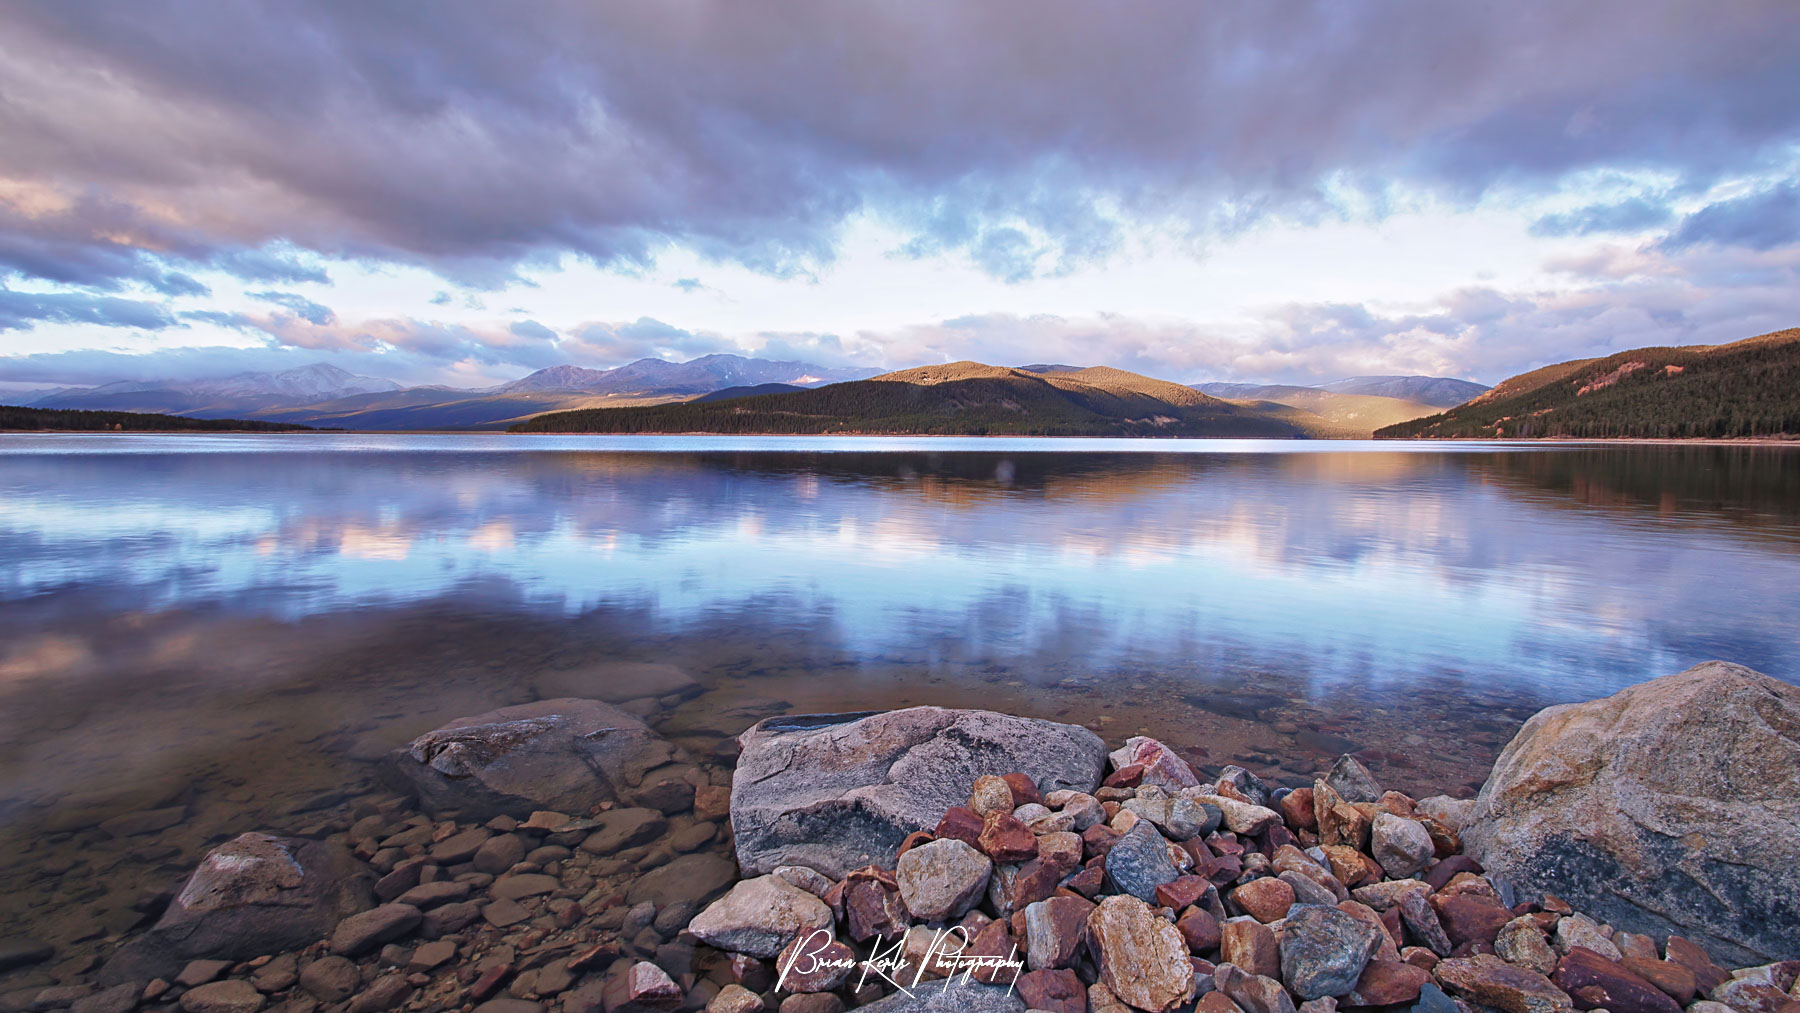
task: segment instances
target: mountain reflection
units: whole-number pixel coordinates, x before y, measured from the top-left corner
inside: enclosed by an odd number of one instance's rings
[[[677,637],[730,612],[775,628],[829,615],[838,657],[877,658],[949,632],[1020,654],[1053,643],[1067,663],[1101,673],[1129,657],[1171,669],[1200,656],[1282,657],[1317,682],[1402,684],[1431,671],[1491,675],[1539,699],[1583,697],[1717,655],[1799,678],[1800,456],[1784,448],[1624,446],[1444,449],[1315,446],[1265,454],[1246,444],[1215,453],[1116,453],[1006,449],[947,452],[924,440],[897,452],[629,452],[538,449],[544,444],[440,437],[426,449],[402,437],[346,453],[298,440],[275,452],[233,453],[231,442],[163,440],[152,453],[0,453],[0,596],[18,617],[202,607],[287,621],[349,609],[451,600],[504,603],[502,610],[564,617],[627,607],[644,610],[647,633]]]

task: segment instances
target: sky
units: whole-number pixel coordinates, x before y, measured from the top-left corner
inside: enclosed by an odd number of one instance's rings
[[[1492,382],[1545,363],[1648,345],[1725,342],[1800,324],[1800,6],[1786,1],[1429,2],[1093,3],[1035,0],[933,5],[892,2],[671,0],[650,4],[414,2],[20,2],[0,6],[0,390],[282,369],[320,361],[402,382],[486,386],[562,362],[603,369],[649,355],[678,360],[718,352],[887,369],[962,359],[1112,365],[1171,379],[1316,383],[1359,374],[1420,373]]]

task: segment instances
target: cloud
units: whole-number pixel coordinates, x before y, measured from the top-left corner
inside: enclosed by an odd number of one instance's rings
[[[1743,247],[1755,250],[1768,250],[1775,247],[1800,242],[1800,183],[1790,183],[1711,204],[1685,217],[1661,245],[1668,250],[1680,250],[1700,244]]]
[[[177,322],[164,305],[146,301],[85,293],[48,293],[18,292],[0,286],[0,331],[29,329],[40,323],[83,324],[105,327],[159,329],[174,326]]]
[[[246,293],[250,298],[280,306],[288,310],[301,319],[316,325],[328,325],[334,322],[336,318],[335,314],[330,308],[297,293],[270,291],[254,291]]]
[[[912,232],[919,251],[960,251],[999,279],[1051,275],[1115,251],[1137,222],[1164,222],[1202,237],[1244,228],[1270,213],[1306,219],[1339,214],[1343,192],[1376,209],[1397,189],[1471,200],[1497,185],[1530,189],[1597,167],[1667,172],[1692,189],[1786,150],[1800,130],[1800,63],[1791,59],[1800,6],[1760,3],[1703,8],[1680,0],[1434,4],[1153,5],[1132,15],[1075,0],[1017,0],[926,8],[804,0],[781,15],[726,0],[604,6],[564,0],[497,15],[489,5],[453,1],[423,11],[387,5],[13,4],[0,11],[3,152],[0,266],[34,278],[98,286],[206,263],[242,275],[308,271],[305,260],[259,263],[271,249],[426,266],[466,285],[493,286],[571,255],[610,265],[643,265],[672,243],[774,274],[801,274],[831,259],[844,221],[868,212]]]
[[[1674,216],[1668,204],[1642,197],[1635,197],[1614,203],[1589,205],[1570,212],[1542,216],[1529,228],[1532,234],[1542,236],[1584,236],[1603,233],[1636,233],[1665,224]]]

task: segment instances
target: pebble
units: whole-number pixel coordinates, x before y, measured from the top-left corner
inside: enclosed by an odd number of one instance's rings
[[[402,903],[387,903],[341,920],[331,935],[328,947],[332,953],[344,956],[355,956],[383,943],[404,935],[420,925],[423,916],[418,908]]]
[[[348,998],[360,985],[360,972],[354,963],[342,956],[332,955],[320,958],[299,970],[299,986],[309,994],[323,1002],[332,1003]]]
[[[241,979],[227,979],[201,985],[182,994],[179,1004],[184,1013],[256,1013],[266,1005],[266,998],[248,982]]]

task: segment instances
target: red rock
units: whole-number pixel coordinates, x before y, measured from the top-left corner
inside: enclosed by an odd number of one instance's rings
[[[1513,1013],[1547,1013],[1571,1006],[1571,998],[1542,975],[1510,965],[1496,956],[1482,955],[1476,957],[1445,959],[1432,972],[1442,985],[1471,1002]]]
[[[1612,1013],[1680,1013],[1681,1007],[1668,995],[1651,983],[1592,950],[1577,945],[1563,956],[1551,978],[1552,982],[1571,996],[1576,1007],[1582,1009],[1604,1008]]]
[[[1378,913],[1379,918],[1396,947],[1404,945],[1403,918],[1397,906]]]
[[[953,838],[979,848],[980,836],[984,828],[984,820],[972,810],[964,806],[955,806],[947,810],[934,831],[934,836],[938,838]]]
[[[494,994],[505,980],[510,977],[514,969],[510,963],[502,963],[489,967],[469,986],[468,995],[472,1001],[480,1002]]]
[[[1440,859],[1447,859],[1460,853],[1462,846],[1459,833],[1447,825],[1433,818],[1425,816],[1416,816],[1417,820],[1426,830],[1432,842],[1434,856]]]
[[[1192,953],[1198,954],[1215,950],[1221,945],[1221,931],[1220,924],[1212,914],[1197,907],[1190,907],[1181,914],[1176,923],[1176,927],[1183,937]]]
[[[1063,880],[1072,871],[1073,865],[1060,862],[1047,861],[1041,858],[1033,858],[1020,866],[1013,878],[1010,905],[1014,911],[1021,910],[1025,906],[1053,895]]]
[[[1224,886],[1238,879],[1243,873],[1243,864],[1239,855],[1218,855],[1207,861],[1203,870],[1197,868],[1196,872],[1203,872],[1204,877],[1217,886]]]
[[[1064,865],[1065,872],[1073,870],[1082,864],[1083,850],[1083,843],[1079,835],[1069,832],[1054,832],[1037,835],[1037,858]]]
[[[1432,978],[1428,970],[1407,963],[1370,959],[1347,999],[1349,1005],[1370,1006],[1417,1001],[1422,986]]]
[[[1116,770],[1105,778],[1103,782],[1103,787],[1128,788],[1135,788],[1142,783],[1146,765],[1139,763],[1127,765]]]
[[[904,838],[897,850],[896,857],[904,854],[912,848],[936,839],[933,834],[923,831],[915,831]]]
[[[1230,963],[1253,975],[1278,979],[1280,968],[1278,942],[1274,932],[1266,925],[1251,918],[1233,918],[1220,925],[1220,951],[1223,962]]]
[[[1692,970],[1678,963],[1627,954],[1620,962],[1623,967],[1659,988],[1684,1007],[1693,1000],[1697,993],[1697,978]]]
[[[850,947],[830,937],[827,929],[813,933],[804,933],[789,943],[776,958],[777,987],[793,993],[828,992],[842,985],[856,965],[858,957]]]
[[[1297,789],[1284,796],[1279,805],[1287,826],[1297,831],[1317,831],[1317,821],[1314,809],[1314,792],[1311,787]]]
[[[1667,959],[1682,965],[1694,972],[1698,990],[1704,994],[1730,978],[1730,973],[1712,961],[1709,954],[1700,946],[1680,936],[1670,935],[1667,939],[1664,950]],[[1548,910],[1553,910],[1548,903],[1552,898],[1546,897],[1544,907]],[[1567,904],[1558,900],[1562,907],[1566,908]]]
[[[989,923],[976,933],[967,946],[961,952],[967,956],[982,956],[1018,959],[1016,954],[1017,944],[1011,932],[1010,923],[1005,920],[996,920]],[[1014,969],[994,966],[974,969],[971,975],[974,979],[989,984],[1010,984],[1015,976]]]
[[[1207,993],[1201,997],[1196,1005],[1195,1013],[1245,1013],[1242,1009],[1222,992],[1216,990]]]
[[[1044,800],[1037,787],[1030,777],[1023,773],[1016,772],[1007,774],[1002,777],[1012,791],[1015,808],[1027,804],[1043,804]]]
[[[1335,905],[1338,909],[1365,921],[1380,932],[1378,947],[1373,959],[1397,962],[1401,960],[1398,949],[1403,940],[1398,930],[1390,931],[1385,919],[1387,912],[1379,914],[1366,905],[1354,900],[1347,900]],[[1398,925],[1398,912],[1390,909],[1395,918]]]
[[[1089,866],[1065,879],[1062,886],[1067,888],[1084,897],[1091,898],[1097,895],[1104,887],[1105,873],[1103,866],[1097,864]]]
[[[1431,971],[1441,961],[1438,956],[1427,948],[1420,946],[1410,946],[1400,950],[1403,962]]]
[[[1378,882],[1383,878],[1383,870],[1372,858],[1353,848],[1343,845],[1324,845],[1322,849],[1331,865],[1333,874],[1346,888],[1353,888],[1367,883]]]
[[[844,895],[844,920],[848,936],[855,942],[865,942],[874,937],[890,937],[906,930],[910,917],[898,889],[878,880],[866,879],[847,883]]]
[[[1453,877],[1463,872],[1480,873],[1485,871],[1478,861],[1467,855],[1457,854],[1446,858],[1428,871],[1423,878],[1434,891],[1443,889]]]
[[[1201,876],[1185,875],[1155,888],[1156,904],[1178,911],[1193,905],[1203,896],[1210,884]]]
[[[1265,877],[1240,885],[1230,895],[1228,899],[1247,914],[1266,925],[1285,917],[1295,901],[1295,891],[1289,884],[1278,879]]]
[[[1087,1013],[1086,987],[1074,971],[1065,969],[1033,970],[1019,976],[1015,984],[1015,990],[1028,1009],[1046,1010],[1052,1013]]]
[[[1227,831],[1216,831],[1205,838],[1205,843],[1215,854],[1223,855],[1242,856],[1246,850],[1245,846],[1236,835]]]
[[[1096,823],[1081,832],[1085,855],[1090,859],[1103,857],[1123,834],[1104,824]]]
[[[1546,893],[1539,904],[1543,910],[1560,916],[1572,915],[1575,911],[1568,902],[1556,895]],[[1478,868],[1471,871],[1479,872],[1484,870]]]
[[[1513,918],[1512,912],[1495,899],[1471,893],[1457,894],[1434,894],[1429,901],[1452,944],[1481,943],[1491,946],[1500,929]]]
[[[1073,964],[1085,938],[1086,920],[1096,905],[1080,897],[1053,897],[1027,906],[1019,915],[1024,924],[1023,941],[1026,961],[1033,970],[1063,968]]]

